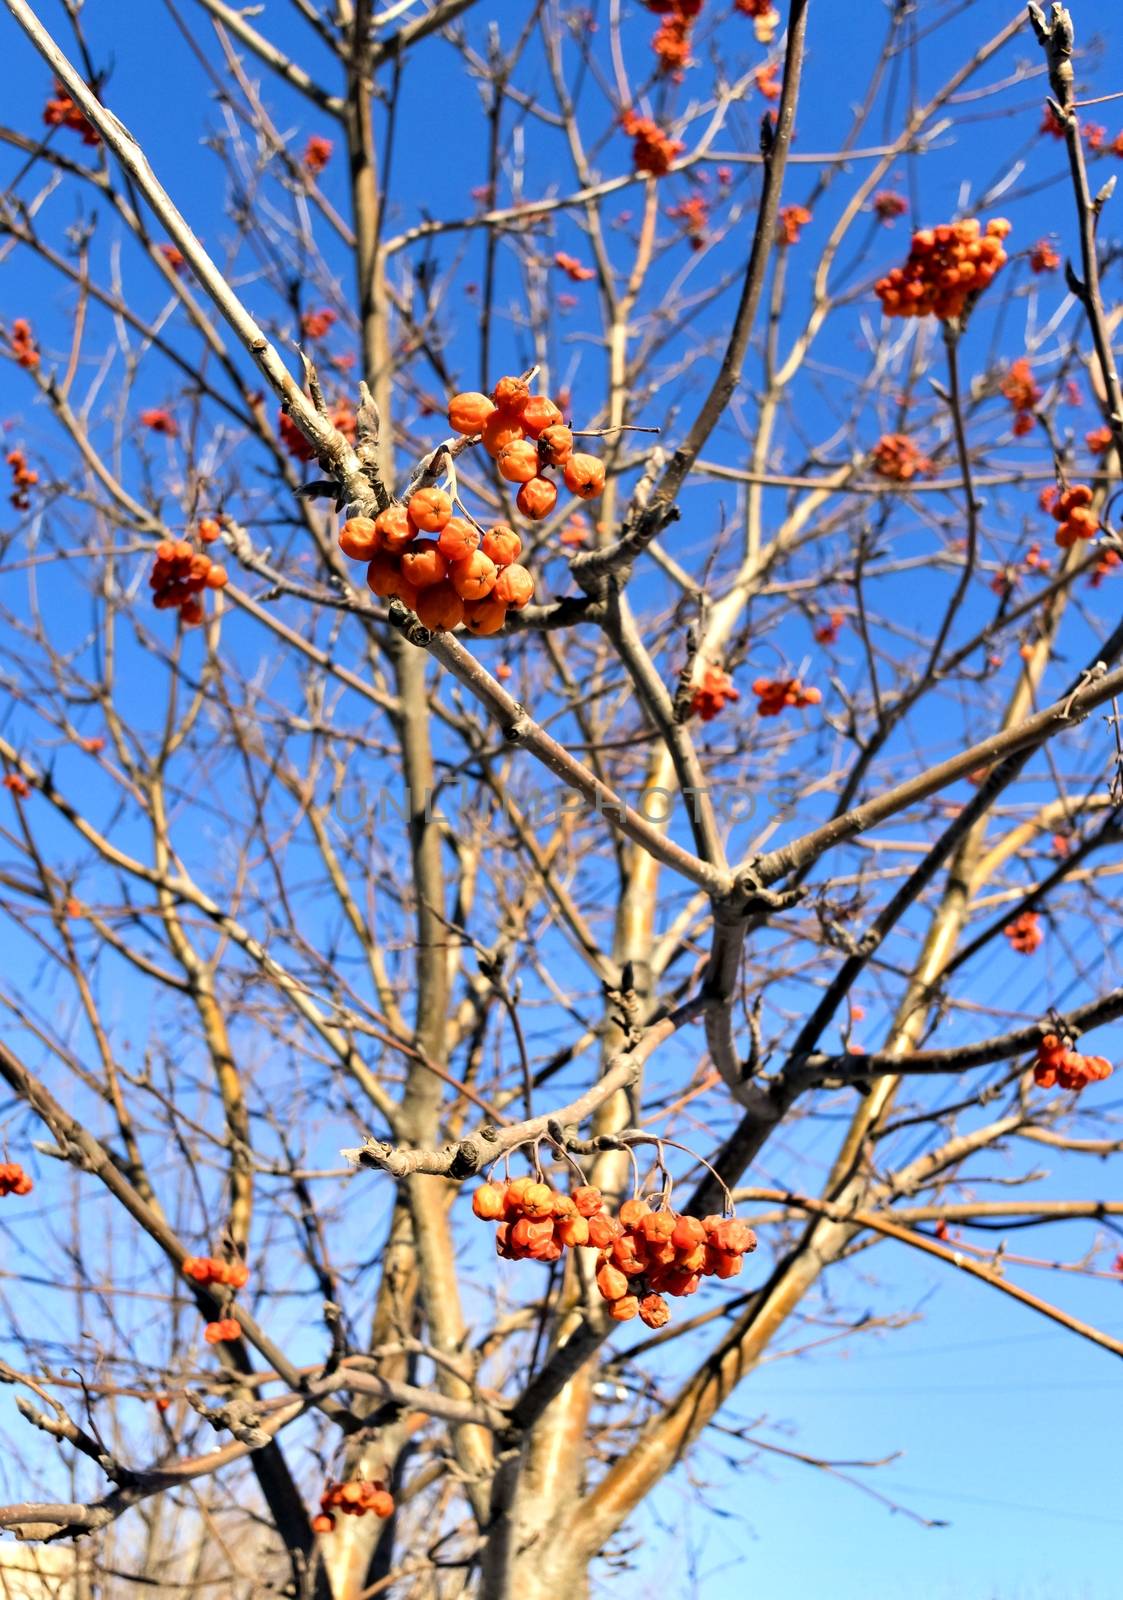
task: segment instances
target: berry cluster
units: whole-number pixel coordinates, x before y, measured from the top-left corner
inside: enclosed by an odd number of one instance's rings
[[[1015,413],[1013,428],[1014,436],[1023,436],[1031,431],[1034,425],[1033,408],[1041,400],[1042,392],[1034,379],[1028,358],[1020,358],[1014,362],[1000,385],[1000,392],[1010,403]]]
[[[465,517],[453,516],[450,496],[437,487],[415,491],[406,506],[391,505],[376,518],[351,517],[339,531],[339,546],[350,558],[368,561],[367,584],[382,599],[399,598],[429,629],[450,631],[463,624],[476,636],[491,636],[503,627],[508,609],[522,609],[532,598],[535,583],[529,571],[516,560],[521,552],[521,539],[509,526],[499,524],[484,532]],[[421,533],[437,534],[437,538],[418,538]]]
[[[779,11],[772,5],[772,0],[734,0],[736,9],[753,19],[756,38],[762,44],[767,45],[771,43],[781,19]]]
[[[514,376],[502,377],[490,397],[474,391],[459,393],[450,400],[448,411],[449,423],[455,431],[471,439],[478,437],[506,481],[520,485],[516,500],[519,511],[530,520],[541,520],[553,511],[557,498],[557,486],[547,474],[553,469],[561,469],[565,487],[577,497],[588,501],[601,495],[607,478],[603,462],[591,454],[574,451],[572,430],[564,424],[562,409],[546,396],[531,396],[526,379]]]
[[[26,510],[30,508],[30,498],[28,490],[39,482],[38,472],[28,467],[25,451],[14,449],[7,454],[6,462],[12,472],[13,484],[10,500],[13,507],[18,510]]]
[[[330,332],[337,319],[337,313],[328,306],[317,310],[308,310],[301,315],[301,332],[303,337],[311,341],[323,340]]]
[[[186,270],[186,261],[181,251],[174,245],[170,243],[162,243],[156,246],[158,252],[172,272],[178,277],[182,277]]]
[[[777,231],[777,242],[782,245],[793,245],[798,243],[802,228],[811,222],[811,212],[803,205],[791,204],[780,209]]]
[[[21,773],[7,773],[0,782],[3,787],[20,799],[27,799],[30,795],[30,786]]]
[[[1091,588],[1098,588],[1105,578],[1121,565],[1121,558],[1119,553],[1114,550],[1105,548],[1100,551],[1098,561],[1089,578]]]
[[[195,551],[188,540],[164,540],[156,547],[156,558],[149,580],[156,609],[178,608],[184,625],[197,625],[203,620],[204,610],[201,596],[205,589],[219,590],[227,585],[228,575],[223,565],[213,562],[205,553]]]
[[[333,144],[331,140],[321,135],[313,135],[308,138],[301,162],[304,171],[311,177],[317,177],[326,167],[333,153]]]
[[[740,698],[731,676],[718,666],[706,666],[701,680],[694,688],[691,701],[691,712],[699,717],[704,722],[709,722],[719,715],[727,702],[736,703]]]
[[[183,1274],[193,1281],[205,1286],[217,1284],[238,1289],[244,1287],[249,1277],[249,1269],[244,1262],[227,1262],[216,1258],[187,1256],[184,1260],[182,1267]]]
[[[204,1330],[204,1339],[210,1344],[233,1341],[239,1338],[241,1333],[240,1326],[235,1318],[225,1318],[206,1323]]]
[[[1111,448],[1113,439],[1111,428],[1105,425],[1097,429],[1088,431],[1085,436],[1085,442],[1087,447],[1092,454],[1102,459]]]
[[[983,232],[977,218],[917,231],[912,238],[909,256],[903,268],[894,268],[874,285],[886,316],[924,316],[933,314],[942,320],[960,317],[972,298],[983,291],[1008,259],[1002,244],[1012,225],[1004,219],[993,219]]]
[[[630,108],[621,116],[621,126],[624,132],[634,140],[633,153],[633,166],[636,173],[645,172],[657,177],[665,176],[673,163],[685,148],[684,142],[670,139],[652,118],[640,116]]]
[[[750,1226],[736,1219],[713,1215],[703,1219],[679,1214],[668,1208],[653,1211],[642,1199],[625,1201],[614,1224],[615,1237],[602,1249],[595,1281],[614,1321],[627,1321],[637,1316],[650,1328],[660,1328],[669,1321],[670,1313],[663,1296],[682,1297],[696,1292],[703,1277],[731,1278],[742,1271],[743,1256],[756,1248],[756,1237]]]
[[[908,211],[908,202],[904,196],[890,189],[876,192],[872,202],[873,211],[881,222],[887,226],[891,226],[894,220]]]
[[[1040,918],[1037,913],[1028,911],[1021,914],[1003,929],[1004,934],[1013,950],[1023,954],[1034,954],[1043,942],[1044,932],[1040,925]]]
[[[46,125],[65,127],[81,134],[83,144],[96,147],[100,142],[100,136],[70,96],[63,85],[56,78],[54,96],[46,101],[43,111],[43,120]]]
[[[32,1180],[18,1163],[4,1162],[0,1164],[0,1198],[11,1194],[22,1196],[30,1193],[34,1186]]]
[[[771,680],[762,677],[755,680],[752,686],[753,693],[758,697],[757,714],[763,716],[776,716],[789,707],[801,708],[821,703],[821,691],[815,686],[804,686],[799,678],[791,678]]]
[[[388,1519],[394,1511],[394,1499],[382,1483],[354,1480],[343,1483],[329,1483],[321,1497],[321,1512],[310,1521],[314,1533],[330,1533],[335,1527],[334,1512],[339,1511],[345,1515],[360,1516],[370,1513],[381,1519]]]
[[[1029,256],[1030,269],[1036,274],[1055,271],[1059,267],[1061,258],[1059,253],[1048,239],[1042,239],[1037,242],[1032,249]]]
[[[25,318],[15,318],[12,323],[9,338],[9,344],[17,364],[26,370],[35,370],[40,365],[40,355],[36,347],[30,321]]]
[[[758,67],[753,74],[753,81],[756,88],[763,98],[770,102],[779,100],[782,92],[782,87],[779,77],[780,68],[778,63],[772,62]]]
[[[680,221],[684,224],[686,235],[693,250],[697,251],[705,247],[710,214],[710,203],[703,194],[693,194],[672,206],[667,207],[665,213],[668,219]]]
[[[583,1184],[567,1195],[530,1176],[504,1184],[486,1183],[473,1196],[473,1212],[480,1219],[497,1222],[496,1251],[503,1259],[531,1259],[548,1263],[559,1259],[565,1247],[589,1246],[600,1252],[596,1281],[615,1321],[626,1321],[638,1316],[651,1328],[661,1327],[670,1319],[664,1293],[677,1297],[695,1293],[703,1276],[731,1277],[740,1273],[743,1255],[757,1247],[754,1232],[737,1219],[712,1216],[702,1219],[681,1215],[666,1207],[654,1211],[641,1199],[626,1200],[615,1219],[607,1211],[599,1188]]]
[[[827,646],[834,645],[837,641],[845,621],[844,615],[841,611],[835,610],[830,612],[826,621],[817,625],[814,631],[814,637],[817,643]]]
[[[1085,1056],[1074,1050],[1071,1041],[1054,1034],[1047,1034],[1039,1045],[1033,1067],[1034,1080],[1039,1087],[1048,1088],[1058,1085],[1066,1090],[1079,1091],[1092,1082],[1104,1080],[1112,1074],[1112,1064],[1103,1056]]]
[[[564,252],[557,252],[554,257],[554,265],[563,272],[574,282],[583,282],[595,279],[596,273],[594,268],[583,265],[578,258],[571,256]]]
[[[171,438],[177,437],[179,430],[177,422],[170,411],[165,408],[150,408],[141,412],[138,418],[139,424],[154,433]]]
[[[647,0],[648,9],[663,18],[659,28],[652,39],[652,48],[659,62],[658,71],[662,74],[669,74],[676,82],[681,81],[684,69],[690,62],[690,35],[692,27],[702,8],[702,0]]]
[[[933,469],[933,464],[906,435],[898,433],[883,434],[873,447],[870,458],[873,469],[879,476],[897,482],[907,482],[917,476],[928,475]]]
[[[1091,508],[1093,493],[1088,485],[1074,484],[1053,498],[1048,508],[1059,525],[1056,531],[1056,544],[1063,549],[1068,549],[1079,541],[1091,539],[1099,529],[1099,518]]]

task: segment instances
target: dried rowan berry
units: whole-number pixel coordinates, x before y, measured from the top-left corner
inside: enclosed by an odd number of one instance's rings
[[[638,1313],[641,1319],[649,1328],[657,1329],[666,1325],[670,1319],[670,1310],[662,1296],[654,1293],[648,1293],[639,1302]]]
[[[511,564],[500,570],[494,589],[495,598],[511,608],[518,610],[526,606],[532,597],[534,590],[534,581],[530,573],[523,565]]]
[[[466,518],[454,515],[441,531],[437,541],[439,550],[448,562],[464,559],[480,546],[481,532]]]
[[[448,495],[440,488],[425,488],[415,492],[408,501],[407,510],[409,518],[416,528],[425,532],[439,533],[452,517],[452,503]]]
[[[634,1294],[629,1293],[611,1303],[609,1309],[609,1314],[612,1319],[621,1322],[631,1320],[639,1314],[640,1304],[638,1297]]]
[[[580,1215],[561,1217],[555,1225],[556,1236],[563,1245],[570,1247],[584,1246],[590,1242],[590,1224],[588,1219]]]
[[[462,392],[453,397],[448,406],[448,420],[453,430],[467,436],[473,436],[480,433],[497,408],[487,396],[478,392]]]
[[[522,440],[525,436],[524,431],[518,419],[496,409],[482,430],[481,439],[486,450],[493,458],[497,458],[501,450],[512,443]]]
[[[414,609],[423,625],[434,631],[452,631],[462,623],[464,614],[464,603],[448,580],[419,588]]]
[[[484,554],[500,569],[517,561],[522,549],[522,542],[518,534],[507,525],[495,525],[484,534],[480,547]]]
[[[564,482],[570,492],[582,499],[593,499],[603,492],[606,476],[604,463],[597,457],[583,453],[574,453],[569,457],[564,469]]]
[[[563,422],[563,414],[556,404],[546,396],[532,396],[526,403],[520,418],[523,427],[528,435],[537,440],[545,429]]]
[[[520,420],[530,397],[528,383],[520,377],[506,376],[500,379],[492,395],[492,399],[497,408],[512,418]]]
[[[628,1281],[624,1273],[608,1262],[603,1262],[596,1274],[596,1282],[600,1293],[605,1300],[617,1300],[628,1294]]]
[[[338,542],[343,553],[352,559],[369,562],[379,550],[381,541],[375,520],[364,516],[350,518],[344,522],[338,533]]]
[[[531,520],[541,520],[553,510],[557,500],[557,487],[552,481],[537,475],[523,484],[516,498],[516,503],[520,511]]]
[[[486,637],[498,633],[504,626],[507,608],[489,596],[473,601],[465,600],[464,622],[469,631],[477,637]]]
[[[603,1201],[600,1190],[594,1186],[584,1185],[572,1191],[572,1197],[577,1213],[586,1218],[590,1218],[594,1216],[602,1209]]]
[[[503,447],[496,456],[496,461],[500,474],[505,480],[522,484],[535,477],[538,471],[538,451],[536,445],[528,439],[518,439]]]
[[[399,554],[416,536],[416,527],[411,522],[404,506],[393,505],[380,512],[375,522],[382,552],[391,555]]]
[[[505,1214],[505,1198],[503,1189],[495,1183],[487,1182],[479,1187],[473,1195],[472,1208],[475,1216],[484,1220],[500,1220]]]
[[[448,567],[448,576],[457,594],[465,601],[477,601],[491,594],[497,579],[497,568],[481,548],[462,560],[454,562]]]
[[[333,1516],[327,1513],[321,1512],[312,1517],[310,1525],[313,1532],[317,1534],[326,1534],[332,1532],[335,1526],[335,1520]]]
[[[435,540],[415,540],[401,557],[401,573],[406,582],[418,590],[442,582],[448,574],[448,565]]]
[[[563,466],[569,461],[573,451],[573,434],[569,427],[559,422],[545,427],[538,435],[538,454],[544,465]]]

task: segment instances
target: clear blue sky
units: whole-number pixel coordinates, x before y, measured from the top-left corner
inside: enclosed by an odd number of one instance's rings
[[[725,1600],[747,1593],[809,1600],[1117,1600],[1122,1512],[1118,1455],[1122,1411],[1119,1363],[973,1283],[889,1246],[861,1257],[844,1286],[848,1309],[868,1290],[871,1309],[916,1312],[915,1324],[890,1333],[869,1333],[806,1358],[770,1361],[742,1387],[722,1421],[756,1421],[761,1438],[815,1455],[869,1459],[902,1452],[899,1462],[862,1477],[872,1488],[947,1528],[927,1529],[818,1470],[767,1455],[732,1475],[709,1436],[691,1459],[694,1478],[712,1481],[721,1515],[707,1518],[674,1481],[635,1522],[650,1543],[635,1575],[610,1585],[614,1592]],[[97,62],[113,61],[107,100],[149,150],[157,171],[210,249],[227,237],[216,163],[200,145],[201,132],[221,119],[208,84],[165,8],[151,0],[103,0],[85,12]],[[1050,231],[1070,250],[1075,238],[1058,147],[1035,139],[1042,89],[1038,80],[1007,92],[916,173],[925,221],[939,220],[987,185],[1022,160],[1013,203],[993,206],[1015,219],[1019,247]],[[437,47],[433,77],[405,81],[390,228],[461,212],[465,189],[482,181],[482,137],[475,119],[476,92],[450,48]],[[799,111],[797,152],[837,147],[885,27],[886,8],[875,0],[812,0],[806,95]],[[45,343],[63,349],[70,299],[18,250],[0,259],[0,311],[6,319],[30,307]],[[1013,14],[1014,6],[981,0],[961,8],[961,21],[936,32],[923,56],[922,94]],[[34,127],[50,77],[5,15],[0,22],[6,65],[6,118],[14,127]],[[1024,1272],[1020,1280],[1111,1331],[1123,1333],[1123,1284]],[[1077,0],[1076,21],[1106,32],[1090,63],[1094,94],[1123,88],[1123,25],[1103,4]],[[328,76],[322,53],[288,5],[268,0],[256,23]],[[1119,1192],[1109,1170],[1050,1158],[1052,1195]],[[327,124],[268,79],[263,86],[276,121],[297,147]],[[1072,1257],[1096,1230],[1081,1223],[1015,1236],[1032,1253]],[[17,375],[5,364],[1,419],[41,440],[50,434],[41,414],[32,414]],[[1018,987],[1009,1004],[1032,1006],[1033,979],[999,955],[984,974],[991,990]],[[823,207],[791,266],[797,297],[835,209]],[[862,273],[891,264],[905,249],[907,226],[874,236]],[[822,368],[855,362],[856,318],[822,342]],[[474,382],[475,326],[468,302],[451,357]],[[496,4],[475,8],[467,27],[478,44],[489,14],[511,31],[523,7]],[[991,84],[1037,56],[1026,34],[981,79]],[[980,362],[991,338],[1015,352],[1018,333],[974,329],[970,349]],[[686,1516],[693,1568],[657,1524]],[[336,204],[346,207],[344,163],[338,156],[323,185]],[[580,359],[577,383],[596,383],[596,359],[575,343],[564,359]],[[816,173],[796,166],[785,197],[801,200]],[[464,283],[479,275],[479,241],[473,237],[459,272]],[[654,24],[642,14],[633,25],[637,52]],[[1123,1058],[1118,1029],[1094,1046]],[[1123,123],[1109,104],[1100,111],[1111,138]],[[729,264],[743,247],[743,235],[730,241],[718,261]],[[582,248],[579,234],[562,229],[557,248]],[[502,332],[500,347],[521,354],[518,335]],[[459,246],[445,244],[436,253],[446,268]],[[549,188],[549,173],[538,168],[533,194]],[[792,1328],[792,1343],[815,1338],[814,1330]],[[56,23],[62,9],[43,0],[42,13]],[[825,418],[829,399],[808,402]],[[906,603],[925,607],[914,588]],[[1119,293],[1117,265],[1108,289]]]

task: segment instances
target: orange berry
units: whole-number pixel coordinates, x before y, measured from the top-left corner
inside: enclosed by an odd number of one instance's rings
[[[589,1241],[589,1222],[585,1217],[578,1215],[563,1217],[555,1224],[555,1234],[562,1244],[569,1247],[585,1246]]]
[[[670,1240],[678,1250],[688,1251],[700,1244],[704,1244],[706,1239],[706,1231],[699,1218],[683,1215],[677,1218]]]
[[[405,508],[399,505],[395,505],[383,510],[375,520],[382,550],[390,554],[400,553],[416,536],[416,527],[411,523]]]
[[[466,601],[477,601],[489,595],[495,586],[498,572],[494,564],[482,550],[477,550],[463,560],[452,563],[448,569],[448,576],[457,594]]]
[[[551,1217],[553,1209],[553,1191],[545,1183],[533,1183],[525,1191],[522,1198],[523,1209],[526,1216],[537,1219]]]
[[[539,452],[545,464],[559,466],[563,466],[570,458],[573,448],[573,433],[567,426],[559,422],[545,427],[538,435]]]
[[[481,536],[479,530],[465,518],[454,515],[441,531],[437,543],[441,553],[448,562],[464,559],[479,547]]]
[[[600,1211],[603,1203],[601,1193],[599,1189],[591,1185],[579,1186],[571,1193],[577,1213],[586,1218],[591,1218]]]
[[[617,1300],[628,1294],[628,1282],[624,1274],[616,1267],[606,1261],[599,1268],[596,1275],[597,1286],[603,1298],[612,1301]]]
[[[570,456],[564,470],[564,481],[570,492],[582,499],[591,499],[601,494],[604,488],[606,475],[604,464],[599,458],[583,453],[577,453]]]
[[[335,1526],[335,1520],[333,1516],[327,1513],[322,1512],[315,1515],[311,1520],[311,1530],[317,1534],[326,1534],[332,1532]]]
[[[511,442],[499,451],[496,458],[497,465],[501,476],[509,482],[527,483],[538,474],[538,456],[537,447],[529,439],[519,439]]]
[[[400,557],[380,552],[369,562],[366,578],[368,586],[379,598],[387,598],[398,592],[402,582]]]
[[[633,1294],[627,1294],[621,1298],[614,1301],[610,1307],[609,1314],[613,1320],[621,1322],[631,1320],[639,1314],[640,1304],[638,1297]]]
[[[502,568],[517,560],[522,551],[522,542],[518,534],[507,525],[495,525],[484,535],[480,547],[497,568]]]
[[[481,438],[485,448],[492,457],[497,457],[500,450],[508,445],[525,437],[524,432],[518,420],[505,412],[495,410],[482,430]]]
[[[416,491],[410,498],[407,508],[409,518],[416,528],[426,532],[439,533],[452,517],[452,503],[448,495],[440,488],[426,488]]]
[[[534,396],[527,401],[521,415],[522,424],[528,434],[535,438],[539,437],[543,430],[553,425],[562,423],[563,416],[561,411],[552,400],[545,396]]]
[[[480,1186],[473,1195],[472,1208],[475,1216],[483,1220],[499,1220],[504,1214],[504,1191],[496,1184],[489,1182]]]
[[[464,614],[465,625],[472,634],[478,637],[486,637],[498,633],[504,626],[507,608],[489,596],[475,601],[465,601]]]
[[[370,1496],[368,1502],[368,1508],[374,1515],[383,1520],[392,1515],[394,1508],[394,1501],[392,1496],[386,1489],[378,1489]]]
[[[619,1208],[618,1217],[621,1224],[625,1229],[633,1229],[650,1211],[650,1207],[641,1199],[635,1198],[624,1202]]]
[[[605,1249],[624,1232],[618,1221],[602,1211],[589,1216],[589,1243],[599,1249]]]
[[[518,564],[511,564],[500,570],[494,589],[495,598],[513,609],[521,609],[529,603],[534,591],[534,580],[526,568]]]
[[[221,534],[221,529],[219,524],[216,520],[208,518],[200,521],[198,525],[198,536],[205,543],[210,543],[218,540]]]
[[[357,517],[346,520],[338,532],[338,543],[344,554],[353,559],[369,562],[380,548],[380,538],[375,520],[367,517]]]
[[[408,583],[419,590],[431,585],[440,583],[447,577],[448,565],[435,540],[417,540],[401,556],[401,573]]]
[[[207,587],[217,591],[227,586],[229,580],[227,570],[220,564],[212,564],[206,574],[205,581]]]
[[[191,597],[180,606],[180,615],[184,624],[188,626],[198,625],[203,621],[204,611],[202,605],[198,599]]]
[[[670,1319],[670,1312],[665,1300],[658,1294],[648,1294],[639,1302],[638,1313],[642,1321],[650,1328],[657,1329],[667,1324]]]
[[[521,377],[506,376],[500,379],[492,395],[492,400],[497,407],[511,417],[520,419],[530,397],[528,384]]]
[[[552,481],[543,477],[537,476],[523,484],[516,498],[516,503],[520,511],[531,520],[540,520],[548,515],[554,508],[557,498],[557,487]]]
[[[450,425],[456,432],[469,436],[479,434],[496,409],[492,401],[484,394],[477,392],[462,392],[453,397],[448,406],[448,418]]]
[[[442,630],[452,631],[463,621],[464,603],[448,580],[419,589],[415,609],[419,619],[424,625],[434,631]]]

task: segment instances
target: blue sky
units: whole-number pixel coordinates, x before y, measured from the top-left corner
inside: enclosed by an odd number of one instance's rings
[[[889,1595],[931,1600],[1111,1600],[1119,1594],[1119,1363],[973,1283],[889,1246],[857,1259],[839,1286],[840,1302],[916,1312],[916,1324],[764,1367],[741,1389],[723,1422],[757,1420],[760,1437],[816,1455],[871,1459],[903,1451],[894,1464],[861,1476],[876,1490],[949,1528],[926,1529],[815,1469],[766,1456],[733,1474],[707,1440],[691,1463],[728,1516],[704,1518],[672,1481],[636,1521],[650,1542],[627,1593],[667,1593],[668,1551],[676,1561],[672,1594],[718,1600],[751,1590],[809,1600]],[[107,99],[152,155],[155,169],[214,254],[231,236],[222,214],[223,179],[200,135],[223,124],[210,84],[165,7],[144,0],[87,7],[94,59],[113,64]],[[1070,251],[1076,243],[1059,147],[1036,138],[1043,86],[1034,79],[983,103],[914,173],[923,221],[942,220],[1024,162],[996,209],[1014,218],[1019,248],[1050,232]],[[466,189],[482,181],[484,145],[476,90],[452,47],[435,44],[426,77],[405,76],[388,229],[462,213]],[[812,7],[805,97],[797,121],[796,154],[837,148],[886,25],[886,8],[872,0],[817,0]],[[800,426],[815,440],[830,433],[832,369],[858,367],[868,301],[840,316],[837,332],[824,335],[801,415],[787,420],[783,441],[789,460],[800,460]],[[45,347],[64,352],[72,298],[18,250],[0,259],[0,316],[31,312]],[[926,39],[919,72],[921,96],[1014,14],[1013,6],[979,0]],[[1024,1271],[1018,1280],[1115,1333],[1123,1331],[1123,1284]],[[1044,319],[1063,291],[1050,284],[1048,306],[1015,299],[973,325],[963,353],[967,371],[1022,348],[1021,317]],[[35,128],[50,77],[5,16],[0,36],[9,61],[5,116],[14,127]],[[578,332],[595,302],[592,289],[576,285],[572,332],[551,349],[557,375],[596,405],[602,357]],[[790,265],[793,303],[781,326],[790,335],[830,223],[853,184],[842,181],[817,213]],[[972,969],[989,997],[1032,1012],[1040,979],[1000,950]],[[1121,25],[1086,0],[1075,16],[1106,31],[1091,48],[1086,77],[1098,94],[1119,88]],[[1051,997],[1079,990],[1100,950],[1098,929],[1073,927],[1071,951],[1047,951]],[[255,21],[283,46],[299,51],[335,89],[324,53],[288,5],[269,0]],[[674,552],[693,561],[728,493],[709,485],[689,490]],[[500,256],[500,300],[515,309],[497,328],[497,362],[521,365],[532,352],[515,318],[522,280],[513,260]],[[51,441],[51,425],[7,365],[0,417],[37,448]],[[276,124],[295,150],[327,124],[303,101],[266,80],[264,90]],[[467,293],[456,296],[448,357],[465,382],[475,383],[476,311]],[[1110,1169],[1051,1158],[1050,1195],[1102,1194],[1112,1188]],[[1032,1253],[1070,1258],[1095,1235],[1093,1224],[1077,1223],[1012,1236]],[[436,263],[462,286],[481,277],[481,234],[435,245]],[[908,228],[872,233],[853,276],[856,284],[904,255]],[[529,194],[569,181],[558,141],[543,135],[526,179]],[[1019,547],[1032,491],[993,515],[993,551]],[[932,591],[901,581],[881,601],[905,623],[928,616]],[[754,190],[746,179],[744,221],[705,262],[705,271],[731,271],[742,257]],[[480,45],[490,15],[508,36],[522,9],[494,4],[472,11],[468,37]],[[273,293],[243,260],[246,303],[285,326]],[[1037,57],[1025,34],[981,78],[994,84]],[[621,138],[599,112],[593,130],[604,171],[618,168]],[[164,302],[124,247],[128,290],[150,311]],[[816,1173],[833,1128],[804,1129],[797,1158]],[[146,404],[178,396],[183,379],[160,368],[146,382]],[[682,1516],[689,1531],[692,1572],[656,1524]],[[961,719],[948,713],[927,730],[943,749],[962,739]],[[891,395],[869,397],[866,441],[893,415]],[[690,266],[685,245],[654,276],[655,296]],[[334,204],[346,209],[345,165],[338,155],[323,183]],[[54,202],[46,213],[54,230],[90,206],[87,198]],[[1118,604],[1107,589],[1094,598],[1089,627],[1110,627]],[[794,164],[784,198],[803,200],[818,169]],[[707,451],[713,458],[738,461],[744,447],[730,428]],[[808,630],[791,623],[780,638],[791,660],[808,650]],[[635,580],[640,602],[664,597],[660,577],[646,567]],[[345,297],[351,290],[344,256],[325,238],[325,255]],[[560,221],[555,247],[588,253],[575,222]],[[637,62],[653,23],[641,12],[628,26]],[[669,424],[690,404],[689,384],[670,387]],[[705,310],[699,331],[717,334],[729,300]],[[72,754],[59,755],[60,768],[73,783],[90,781]],[[907,527],[897,551],[926,548],[923,526]],[[135,706],[155,720],[161,707],[138,681]],[[1093,1047],[1119,1056],[1119,1029],[1102,1031]],[[730,49],[754,60],[743,18]],[[545,71],[526,70],[528,91],[549,95]],[[872,1038],[886,1008],[871,994],[867,1030]],[[902,773],[915,756],[905,738],[893,751]],[[96,249],[107,252],[115,228],[103,216]],[[32,1222],[15,1227],[20,1249],[33,1248]],[[933,23],[961,9],[933,4],[923,14]],[[29,984],[39,968],[24,950],[17,957]],[[1029,460],[1029,446],[1001,450],[1002,460]],[[261,641],[250,636],[236,645],[253,662]],[[989,728],[989,702],[979,701],[976,732]],[[613,202],[610,216],[637,204],[634,191]],[[1070,420],[1078,434],[1096,421],[1089,410]],[[691,79],[670,104],[679,114],[690,98]],[[842,665],[852,678],[863,668],[855,649]],[[544,1008],[539,1031],[546,1038],[558,1019]],[[1103,106],[1109,139],[1123,122]],[[892,186],[909,189],[910,173],[902,163]],[[793,1344],[815,1337],[813,1329],[791,1329]],[[318,1158],[335,1160],[331,1132]],[[62,8],[44,3],[43,14],[58,23]],[[805,760],[823,753],[809,737]],[[676,200],[692,192],[676,178]],[[745,131],[732,126],[726,149]]]

